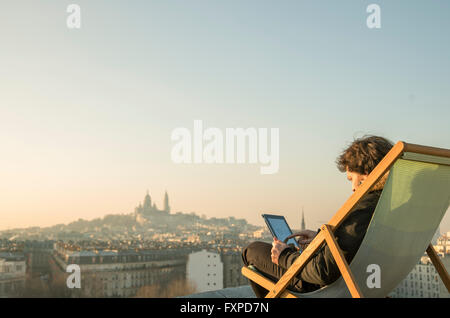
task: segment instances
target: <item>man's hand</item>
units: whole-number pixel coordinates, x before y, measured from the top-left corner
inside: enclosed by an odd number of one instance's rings
[[[308,244],[314,239],[317,234],[317,232],[309,230],[302,230],[302,231],[294,233],[286,238],[286,241],[290,239],[296,237],[300,237],[297,240],[300,245]]]
[[[281,253],[284,249],[288,248],[288,244],[284,243],[276,238],[274,238],[274,240],[272,244],[271,255],[272,262],[278,265],[279,257]]]

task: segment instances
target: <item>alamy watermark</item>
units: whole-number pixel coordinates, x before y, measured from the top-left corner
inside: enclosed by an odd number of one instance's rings
[[[366,283],[367,287],[371,289],[374,288],[381,288],[381,269],[379,265],[377,264],[371,264],[367,266],[366,272],[371,274],[367,277]]]
[[[79,5],[77,4],[70,4],[67,8],[66,12],[70,14],[69,15],[66,20],[66,22],[67,28],[72,29],[80,29],[81,27],[81,9]]]
[[[81,29],[81,7],[77,4],[71,4],[67,6],[66,13],[69,13],[66,20],[66,24],[67,28],[72,29]],[[369,29],[381,29],[381,7],[377,4],[369,4],[366,9],[366,13],[370,13],[366,20],[366,24]]]
[[[366,22],[366,24],[369,29],[380,29],[381,27],[381,9],[379,5],[377,4],[371,4],[366,8],[366,12],[371,14],[367,17]]]
[[[203,120],[194,120],[193,131],[183,127],[176,128],[172,131],[171,140],[177,142],[172,146],[171,158],[174,163],[195,164],[210,164],[214,163],[221,164],[242,164],[247,163],[252,164],[261,163],[260,174],[273,174],[278,172],[279,168],[279,128],[226,128],[224,132],[218,128],[211,127],[204,130],[203,124]]]
[[[66,284],[69,289],[77,288],[81,288],[81,270],[79,265],[75,264],[71,264],[66,267],[66,271],[67,273],[71,273],[68,277],[66,281]]]

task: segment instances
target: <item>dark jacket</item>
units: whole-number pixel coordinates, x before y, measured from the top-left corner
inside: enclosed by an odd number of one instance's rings
[[[373,214],[381,194],[381,190],[376,190],[366,194],[355,206],[349,215],[336,229],[334,233],[337,242],[342,251],[347,262],[350,264],[358,249],[364,237]],[[329,285],[341,276],[340,272],[328,246],[325,243],[314,255],[296,277],[301,280],[299,288],[301,292],[306,292],[315,290],[325,285]],[[292,265],[300,254],[295,248],[290,247],[284,250],[279,257],[279,265],[287,270]]]

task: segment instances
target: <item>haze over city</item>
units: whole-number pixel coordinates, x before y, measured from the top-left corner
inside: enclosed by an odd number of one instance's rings
[[[131,213],[148,190],[154,201],[161,208],[165,191],[170,194],[172,211],[192,212],[209,217],[238,217],[256,225],[264,225],[260,214],[270,212],[284,215],[293,228],[300,228],[301,211],[304,206],[307,227],[314,230],[329,220],[351,194],[350,184],[335,165],[336,156],[355,138],[371,133],[391,139],[450,149],[450,59],[450,45],[441,35],[450,28],[449,2],[378,1],[383,9],[381,30],[369,30],[365,24],[367,2],[316,2],[284,1],[283,5],[268,1],[185,2],[181,1],[78,1],[82,9],[83,24],[80,30],[68,30],[65,25],[67,1],[9,2],[0,13],[0,36],[2,40],[0,90],[0,230],[71,222],[81,218],[89,220],[109,214]],[[175,164],[171,159],[171,132],[178,127],[193,129],[194,120],[203,120],[205,127],[228,128],[280,128],[280,154],[279,171],[271,175],[260,175],[260,164]],[[450,231],[450,216],[448,211],[441,225],[443,231]]]

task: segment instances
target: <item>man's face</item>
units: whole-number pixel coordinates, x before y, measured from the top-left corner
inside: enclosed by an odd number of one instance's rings
[[[352,186],[352,190],[353,192],[364,182],[367,177],[367,175],[363,175],[356,172],[352,172],[347,169],[347,179],[351,182]]]

